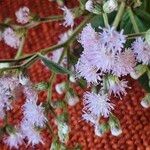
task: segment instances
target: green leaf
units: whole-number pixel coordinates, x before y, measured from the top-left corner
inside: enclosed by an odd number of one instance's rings
[[[91,24],[94,29],[95,27],[96,32],[97,31],[99,27],[104,27],[104,23],[102,15],[97,15],[94,17],[93,18],[91,21]]]
[[[122,19],[120,26],[120,29],[124,29],[124,34],[127,34],[134,33],[133,27],[131,22],[130,19],[128,11],[126,11],[123,16]]]
[[[147,30],[147,26],[146,28],[144,21],[143,23],[143,20],[142,20],[135,15],[135,20],[138,26],[139,30],[143,32]]]
[[[135,12],[137,16],[138,16],[146,21],[148,22],[146,23],[150,23],[150,13],[147,12],[143,10],[139,9],[138,8]]]
[[[47,67],[54,72],[58,74],[72,74],[71,71],[67,70],[67,69],[62,67],[56,63],[50,60],[46,57],[40,54],[38,54],[40,58]]]

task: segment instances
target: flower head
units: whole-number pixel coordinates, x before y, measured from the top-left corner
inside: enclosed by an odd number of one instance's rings
[[[144,64],[148,65],[150,62],[150,45],[145,41],[143,40],[145,39],[140,37],[138,38],[133,42],[132,47],[134,54],[135,52],[136,58],[138,61],[143,63]]]
[[[15,14],[17,19],[17,22],[23,24],[24,24],[28,23],[30,18],[29,17],[29,12],[30,14],[29,8],[25,7],[21,7]]]
[[[62,24],[66,27],[70,26],[73,27],[74,25],[74,17],[70,9],[68,9],[65,5],[62,9],[64,12],[64,18],[65,22]]]
[[[15,48],[16,50],[18,48],[20,43],[20,39],[18,35],[16,34],[14,30],[9,27],[5,29],[3,33],[3,38],[5,43],[11,47]]]
[[[37,145],[35,144],[43,143],[42,138],[39,131],[32,125],[26,120],[23,120],[21,123],[21,130],[23,134],[24,137],[28,139],[28,144]]]
[[[120,99],[122,95],[126,95],[127,94],[126,89],[131,87],[128,87],[127,83],[129,82],[125,80],[119,80],[118,77],[112,76],[108,76],[108,78],[106,79],[104,79],[103,84],[103,88],[109,89],[108,90],[110,95],[111,94],[113,93],[115,96],[119,96]]]
[[[84,106],[84,110],[90,112],[95,115],[99,117],[100,116],[108,117],[110,113],[113,108],[113,104],[111,103],[110,102],[110,101],[107,95],[105,94],[100,93],[98,94],[87,92],[84,95],[84,102],[83,100]]]
[[[32,125],[39,126],[37,127],[42,127],[46,124],[45,123],[47,120],[44,114],[44,109],[41,105],[37,105],[36,102],[37,101],[31,101],[27,100],[25,104],[23,105],[23,109],[24,119],[25,119]]]
[[[108,51],[110,51],[115,54],[118,53],[120,53],[124,47],[124,45],[126,41],[125,35],[123,35],[123,31],[122,29],[120,33],[117,31],[116,30],[114,27],[110,27],[108,28],[103,28],[101,34],[100,32],[100,37],[101,43],[107,47]]]
[[[100,75],[101,75],[98,71],[99,69],[92,65],[90,61],[83,55],[82,55],[78,61],[78,63],[76,65],[76,69],[77,77],[84,77],[82,78],[87,79],[85,80],[89,83],[99,84],[98,83],[101,79]]]
[[[113,70],[112,69],[113,74],[119,77],[122,76],[124,76],[134,71],[134,66],[135,68],[136,62],[135,57],[133,53],[130,49],[126,49],[125,51],[117,55],[116,58],[115,64]]]
[[[19,145],[22,145],[23,141],[23,137],[21,133],[17,132],[13,133],[11,133],[5,140],[4,138],[4,142],[10,147],[10,149],[14,148],[18,149]]]
[[[89,48],[92,49],[96,47],[96,46],[98,47],[99,42],[100,44],[100,37],[98,33],[96,32],[95,31],[92,27],[91,24],[87,24],[83,29],[79,37],[79,40],[78,40],[82,45],[84,49],[85,50],[89,50]]]

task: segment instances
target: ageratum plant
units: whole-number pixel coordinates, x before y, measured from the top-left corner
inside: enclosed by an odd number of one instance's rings
[[[143,85],[147,92],[146,96],[141,101],[141,105],[147,109],[150,105],[150,70],[149,66],[150,62],[150,0],[79,0],[79,6],[72,9],[67,8],[62,1],[58,1],[58,7],[63,11],[63,15],[57,16],[41,17],[37,14],[33,14],[25,5],[15,12],[17,24],[12,20],[7,19],[0,23],[0,40],[4,41],[9,46],[17,50],[15,58],[9,59],[0,59],[0,118],[4,120],[4,125],[1,129],[4,143],[11,148],[19,149],[26,139],[28,144],[35,145],[40,143],[44,144],[41,134],[43,128],[48,128],[53,136],[53,141],[50,148],[52,150],[61,149],[67,149],[66,143],[69,139],[69,134],[70,130],[67,117],[67,105],[73,106],[80,101],[71,84],[81,84],[83,88],[88,87],[88,91],[83,94],[83,113],[81,118],[87,122],[93,125],[96,136],[103,136],[104,133],[110,131],[112,135],[117,136],[122,133],[121,127],[119,121],[112,111],[117,107],[111,101],[111,95],[119,98],[121,100],[123,96],[127,94],[127,88],[132,90],[128,83],[126,76],[130,76],[134,79],[138,81]],[[29,54],[23,54],[23,48],[25,41],[28,37],[28,30],[44,22],[52,22],[55,21],[62,21],[62,25],[69,30],[60,35],[60,39],[56,45],[42,49],[38,52]],[[43,65],[52,72],[49,82],[41,82],[34,85],[30,80],[26,70],[38,60],[40,60]],[[12,101],[14,104],[18,96],[18,92],[23,94],[25,98],[25,102],[21,108],[23,112],[23,117],[20,124],[14,126],[8,122],[8,111],[13,109]],[[67,76],[67,80],[56,85],[55,89],[58,94],[65,94],[63,101],[58,101],[54,104],[52,100],[52,90],[54,81],[57,74],[63,74]],[[49,122],[48,115],[52,114],[55,119],[56,124],[58,128],[58,134],[54,135],[53,131]],[[38,92],[43,90],[47,92],[47,98],[45,103],[38,103]],[[61,115],[56,115],[54,110],[59,106],[64,110]],[[75,26],[75,18],[82,18],[80,24]],[[101,118],[106,118],[107,122],[101,123]],[[78,45],[78,49],[74,49],[75,45]]]

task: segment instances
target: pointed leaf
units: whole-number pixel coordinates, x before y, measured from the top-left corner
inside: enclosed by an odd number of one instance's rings
[[[63,67],[62,67],[56,63],[50,60],[46,57],[40,54],[39,55],[40,58],[47,67],[54,72],[58,74],[72,74],[71,71],[70,71],[67,69]]]

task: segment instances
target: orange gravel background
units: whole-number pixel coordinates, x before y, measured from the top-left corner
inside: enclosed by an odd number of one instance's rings
[[[101,137],[98,137],[94,135],[93,127],[81,120],[82,108],[82,95],[84,91],[77,86],[75,86],[76,90],[80,97],[80,102],[74,107],[68,107],[70,118],[71,129],[70,138],[68,145],[71,148],[77,144],[81,144],[84,150],[150,150],[150,109],[144,109],[140,104],[140,100],[144,95],[144,91],[137,82],[132,80],[133,79],[128,78],[129,84],[132,88],[132,90],[128,90],[128,94],[121,100],[116,99],[112,97],[112,102],[116,104],[114,113],[120,120],[123,132],[119,137],[114,137],[109,133],[108,133]],[[58,23],[46,23],[42,24],[35,28],[30,30],[24,48],[24,53],[30,53],[35,52],[41,49],[52,45],[57,43],[60,34],[66,30]],[[0,21],[7,17],[14,17],[15,12],[19,7],[24,6],[29,7],[31,11],[39,14],[40,16],[45,17],[51,15],[58,14],[62,13],[55,3],[51,2],[47,0],[0,0]],[[49,78],[51,73],[39,62],[37,62],[29,69],[29,73],[31,80],[35,83],[42,81],[47,81]],[[23,145],[18,149],[23,150],[49,150],[52,138],[48,131],[45,130],[42,134],[45,144],[43,145],[41,144],[34,147],[30,146],[27,147]],[[18,124],[22,117],[22,113],[19,107],[23,104],[23,100],[19,99],[14,105],[14,109],[10,112],[9,122],[15,125]],[[2,42],[0,42],[0,58],[13,58],[16,52],[16,50],[9,47]],[[42,91],[39,95],[39,102],[45,101],[46,97],[46,93]],[[70,8],[77,4],[76,0],[68,0],[67,6]],[[6,150],[10,149],[1,141],[0,146],[0,150]],[[57,132],[56,128],[54,124],[54,120],[50,115],[51,124],[54,128],[54,132]],[[53,90],[53,99],[62,98]],[[56,83],[58,83],[64,80],[64,76],[58,76]],[[55,112],[59,114],[59,109]]]

